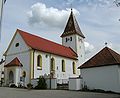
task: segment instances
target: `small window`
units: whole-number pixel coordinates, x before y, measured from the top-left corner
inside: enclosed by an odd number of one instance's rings
[[[18,47],[19,45],[19,43],[17,43],[16,42],[15,47]]]
[[[58,67],[57,65],[57,69],[58,71]]]
[[[72,41],[72,37],[70,37],[70,41]]]
[[[66,43],[68,41],[66,37]]]

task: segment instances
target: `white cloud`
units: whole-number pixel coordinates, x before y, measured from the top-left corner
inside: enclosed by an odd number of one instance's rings
[[[31,9],[28,13],[27,11],[28,19],[28,21],[30,25],[34,25],[38,24],[37,25],[39,24],[39,26],[43,26],[56,27],[61,28],[61,27],[63,28],[68,17],[70,13],[70,9],[68,9],[68,8],[64,10],[60,10],[56,8],[52,7],[46,7],[46,5],[42,3],[37,3],[33,5],[32,5]],[[74,9],[73,10],[73,11],[75,15],[79,15],[79,14],[78,10]]]
[[[94,8],[98,7],[111,6],[113,4],[114,0],[77,0],[78,4],[79,2],[79,5],[83,6],[81,5],[85,6],[83,5],[87,6],[86,5],[90,7],[96,7]],[[74,4],[76,1],[76,0],[65,0],[68,2],[65,4],[71,5],[69,4]]]
[[[67,0],[67,3],[65,4],[70,5],[76,0]]]
[[[91,44],[87,42],[84,42],[85,46],[85,53],[88,54],[92,52],[94,48],[95,47]]]

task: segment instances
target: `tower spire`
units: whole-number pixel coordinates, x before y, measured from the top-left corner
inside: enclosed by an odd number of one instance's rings
[[[85,38],[85,37],[81,31],[76,19],[73,13],[72,6],[71,8],[71,12],[67,23],[63,33],[61,36],[62,37],[64,37],[70,35],[76,34],[84,38]]]

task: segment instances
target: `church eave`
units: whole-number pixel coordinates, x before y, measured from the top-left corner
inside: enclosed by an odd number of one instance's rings
[[[40,51],[46,53],[55,55],[67,58],[75,60],[79,60],[76,58],[78,57],[76,53],[77,52],[73,52],[76,54],[74,57],[67,56],[63,55],[65,56],[51,52],[48,52],[43,50],[32,48],[35,50]],[[73,51],[73,50],[72,49],[72,51]]]
[[[63,34],[59,37],[64,37],[76,34],[82,37],[82,38],[86,38],[85,37],[84,35],[80,35],[79,33],[72,33],[68,34]]]

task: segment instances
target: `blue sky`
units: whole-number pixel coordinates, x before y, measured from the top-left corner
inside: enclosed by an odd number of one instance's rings
[[[72,4],[73,10],[81,29],[86,38],[85,37],[85,41],[87,57],[89,57],[97,52],[105,46],[104,43],[107,42],[109,47],[120,53],[120,37],[119,39],[120,33],[120,21],[117,20],[120,18],[120,7],[116,7],[114,3],[112,2],[115,0],[7,0],[4,6],[3,20],[2,25],[2,36],[0,46],[0,54],[3,54],[7,48],[17,28],[21,29],[22,30],[27,31],[33,34],[35,34],[58,43],[61,43],[61,40],[60,35],[61,35],[63,31],[68,18],[69,17],[71,4]]]

